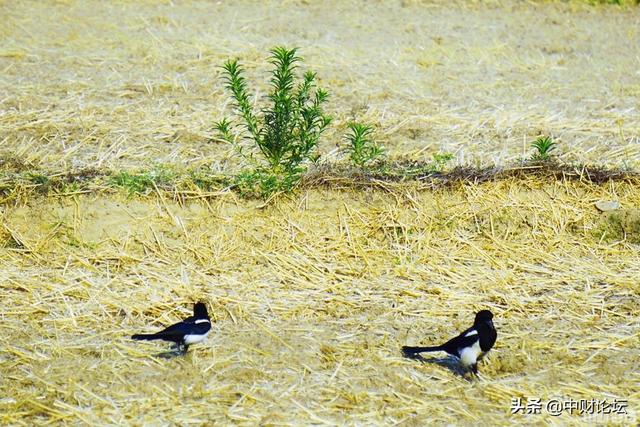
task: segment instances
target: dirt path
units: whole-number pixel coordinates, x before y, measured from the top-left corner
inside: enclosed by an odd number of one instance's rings
[[[158,163],[213,163],[221,168],[234,163],[226,146],[207,142],[211,123],[228,111],[228,97],[223,93],[217,67],[228,57],[240,57],[263,92],[266,50],[277,44],[299,46],[308,66],[318,71],[321,82],[332,94],[331,112],[336,116],[337,132],[326,135],[323,150],[329,153],[339,141],[345,122],[354,118],[375,123],[390,154],[423,159],[438,151],[454,152],[459,163],[506,162],[527,154],[529,140],[541,131],[561,138],[563,159],[609,163],[637,167],[640,160],[640,15],[637,8],[595,7],[577,3],[566,4],[499,2],[488,5],[446,2],[442,4],[413,1],[383,2],[299,2],[132,2],[72,1],[64,2],[3,2],[0,6],[0,71],[0,149],[49,168],[64,168],[82,165],[128,167]]]

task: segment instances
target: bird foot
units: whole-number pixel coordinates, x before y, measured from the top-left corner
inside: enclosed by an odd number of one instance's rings
[[[172,350],[170,351],[162,352],[155,355],[155,357],[161,357],[159,358],[169,359],[180,356],[184,355],[185,354],[181,352],[176,350]]]
[[[172,348],[172,350],[170,351],[160,353],[155,356],[163,358],[168,359],[180,356],[184,356],[187,353],[188,349],[188,345],[179,344],[175,344]]]

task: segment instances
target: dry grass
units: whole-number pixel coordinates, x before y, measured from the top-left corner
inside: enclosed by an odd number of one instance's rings
[[[509,415],[511,397],[629,399],[629,417],[609,417],[608,422],[629,425],[637,421],[640,384],[638,342],[640,334],[638,315],[640,261],[636,244],[601,242],[592,235],[602,216],[593,206],[596,200],[617,199],[624,209],[640,205],[638,186],[622,182],[597,186],[576,181],[511,178],[489,183],[460,185],[424,192],[411,185],[391,191],[310,190],[298,198],[261,207],[257,202],[240,201],[231,193],[177,204],[161,191],[149,197],[95,196],[37,199],[25,205],[3,207],[4,250],[0,253],[0,298],[3,302],[0,371],[1,425],[66,424],[333,424],[478,424],[589,423],[585,418]],[[400,345],[440,341],[468,324],[475,310],[484,306],[494,310],[500,338],[491,357],[481,365],[481,380],[469,382],[441,366],[400,358]],[[166,361],[151,357],[165,345],[130,341],[130,333],[151,330],[186,315],[195,299],[207,300],[216,320],[211,338],[184,357]]]
[[[361,2],[66,1],[0,2],[0,296],[0,425],[199,425],[206,424],[283,425],[319,424],[388,425],[637,424],[640,411],[639,298],[640,186],[636,173],[619,175],[572,168],[530,173],[503,168],[530,153],[529,142],[540,132],[558,137],[560,161],[640,168],[637,61],[640,56],[638,13],[630,7],[592,7],[580,2],[369,2],[363,15]],[[336,160],[343,125],[354,118],[375,124],[391,158],[425,163],[438,151],[454,152],[457,165],[476,165],[431,181],[420,175],[411,182],[325,170],[309,176],[299,195],[264,202],[243,200],[221,187],[206,191],[189,181],[150,186],[147,196],[129,195],[106,184],[110,171],[150,169],[159,163],[179,171],[205,169],[212,174],[233,172],[238,165],[230,148],[211,140],[211,124],[230,110],[216,67],[229,57],[239,56],[263,94],[266,50],[277,44],[296,45],[331,93],[337,127],[321,147],[328,160]],[[400,358],[400,345],[437,342],[469,324],[475,309],[492,308],[500,339],[476,382],[466,380],[445,367]],[[166,346],[129,340],[131,333],[151,330],[185,316],[196,299],[206,300],[216,320],[210,339],[183,358],[163,360],[152,357]],[[595,420],[577,416],[510,416],[510,399],[515,397],[629,399],[629,415]],[[593,206],[598,200],[620,200],[620,214],[600,214]]]
[[[360,2],[242,1],[227,2],[87,1],[0,2],[0,39],[0,148],[41,166],[61,169],[81,167],[138,167],[156,163],[212,163],[222,171],[236,163],[228,146],[210,140],[212,123],[229,113],[228,94],[223,90],[219,66],[228,58],[237,56],[248,68],[248,79],[265,94],[267,50],[278,43],[299,47],[308,67],[317,71],[320,82],[331,94],[329,110],[336,118],[336,130],[325,137],[322,151],[333,153],[348,120],[356,119],[377,125],[379,138],[391,154],[424,161],[437,151],[453,152],[458,163],[503,164],[530,153],[529,142],[541,132],[558,137],[563,160],[585,162],[593,160],[619,166],[640,167],[640,130],[638,68],[640,28],[636,7],[592,7],[579,2],[564,3],[498,2],[488,6],[465,2],[430,3],[413,0],[368,3],[365,16]]]

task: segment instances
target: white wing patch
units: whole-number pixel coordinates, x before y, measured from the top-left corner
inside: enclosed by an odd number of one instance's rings
[[[478,358],[482,353],[481,347],[478,339],[471,347],[467,347],[463,348],[460,352],[460,359],[463,366],[468,367],[473,365],[477,362]]]
[[[478,334],[477,330],[473,329],[470,331],[466,334],[465,333],[465,337],[467,337],[471,336],[476,335]]]
[[[199,319],[194,321],[195,324],[205,323],[209,323],[211,322],[207,319]]]

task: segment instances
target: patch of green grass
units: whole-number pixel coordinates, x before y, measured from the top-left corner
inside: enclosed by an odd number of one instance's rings
[[[368,163],[378,160],[383,154],[383,147],[377,144],[371,137],[373,130],[371,126],[360,123],[350,123],[348,126],[350,133],[345,134],[345,139],[348,144],[346,148],[350,159],[353,164],[359,167],[363,167]]]
[[[16,175],[29,184],[34,186],[36,191],[39,193],[44,194],[48,193],[51,190],[55,190],[58,185],[58,179],[50,176],[45,173],[47,172],[35,171],[30,171],[32,172],[19,173]]]
[[[601,5],[626,6],[640,6],[640,0],[584,0],[589,4],[594,6]]]
[[[40,173],[34,172],[30,172],[26,174],[26,179],[27,177],[28,181],[34,184],[41,186],[46,186],[49,184],[50,180],[46,175]]]
[[[197,169],[188,171],[188,175],[186,181],[192,183],[199,188],[206,191],[211,191],[220,190],[225,187],[233,186],[232,182],[227,176],[215,175],[208,169]]]
[[[367,172],[375,176],[380,179],[388,179],[396,181],[405,181],[412,180],[431,175],[444,173],[448,164],[454,157],[452,153],[444,153],[437,153],[432,156],[432,162],[408,161],[392,161],[386,160],[379,162],[373,167],[368,168]]]
[[[129,194],[141,193],[145,192],[148,188],[152,187],[153,183],[152,179],[145,173],[131,173],[127,171],[121,171],[112,177],[110,181],[113,185],[124,188],[128,191]]]
[[[176,174],[164,167],[159,166],[151,170],[138,172],[121,171],[112,176],[109,181],[112,185],[126,189],[129,195],[146,193],[155,187],[160,187],[171,182],[175,177]]]
[[[80,183],[76,182],[62,182],[58,190],[58,193],[63,194],[67,194],[74,193],[80,191],[81,191],[82,187],[81,187]]]
[[[265,199],[274,194],[279,192],[290,193],[300,181],[299,176],[295,174],[274,174],[267,170],[261,169],[255,169],[253,170],[246,170],[235,176],[233,183],[235,189],[244,197],[259,197]]]
[[[293,187],[289,183],[299,181],[306,169],[305,162],[318,160],[317,145],[320,137],[332,120],[322,109],[328,98],[328,93],[315,85],[316,74],[310,71],[305,72],[301,81],[296,82],[297,64],[302,61],[295,48],[276,47],[271,50],[269,61],[273,66],[270,82],[271,91],[266,96],[267,105],[257,112],[254,108],[244,75],[244,71],[236,59],[227,61],[224,65],[225,86],[230,92],[234,101],[236,112],[241,117],[242,125],[235,125],[229,120],[225,118],[213,125],[221,139],[234,146],[243,159],[252,165],[253,169],[242,173],[237,179],[241,182],[251,181],[266,190],[285,191]]]

